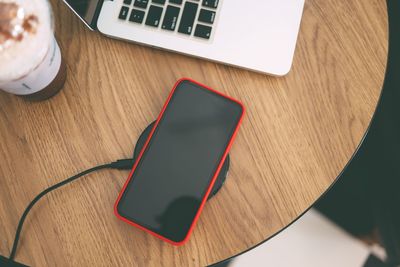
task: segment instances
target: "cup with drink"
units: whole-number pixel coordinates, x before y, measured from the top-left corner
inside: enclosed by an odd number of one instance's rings
[[[61,51],[54,37],[53,22],[53,18],[50,5],[47,0],[0,0],[0,89],[9,93],[21,96],[33,100],[41,100],[46,99],[56,94],[63,87],[66,77],[66,66],[61,55]]]

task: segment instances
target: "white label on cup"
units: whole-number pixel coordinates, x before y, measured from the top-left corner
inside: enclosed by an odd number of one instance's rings
[[[51,43],[50,48],[42,62],[33,70],[25,76],[17,80],[0,84],[0,88],[5,91],[13,94],[20,95],[27,95],[32,94],[39,91],[43,89],[53,81],[57,74],[60,68],[61,64],[61,54],[60,49],[54,37]]]

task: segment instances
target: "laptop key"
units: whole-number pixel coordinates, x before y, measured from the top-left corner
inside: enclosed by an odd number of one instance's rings
[[[132,1],[133,0],[123,0],[123,3],[127,5],[131,5]]]
[[[167,0],[152,0],[153,3],[164,5],[166,1]]]
[[[131,14],[129,18],[129,21],[141,24],[143,21],[145,14],[145,12],[141,10],[133,9],[132,8]]]
[[[213,24],[215,18],[215,14],[217,14],[213,11],[208,10],[204,9],[201,9],[200,12],[198,19],[198,21],[206,23]]]
[[[127,17],[129,10],[129,8],[125,6],[122,6],[122,7],[119,14],[118,18],[122,20],[125,20]]]
[[[174,4],[181,5],[182,4],[182,0],[169,0],[169,2]]]
[[[171,30],[169,31],[174,31],[176,27],[176,25],[178,18],[180,10],[180,8],[174,6],[168,5],[163,21],[162,25],[162,29]]]
[[[151,5],[149,9],[145,24],[149,26],[156,27],[158,27],[160,20],[162,14],[163,8],[157,6]]]
[[[194,36],[206,39],[209,39],[211,35],[212,28],[211,27],[199,24],[196,27],[195,31]]]
[[[147,8],[147,7],[149,0],[135,0],[134,5],[136,7],[143,8]]]
[[[217,0],[203,0],[202,3],[203,6],[213,8],[217,8],[218,4],[219,1]]]
[[[193,27],[194,22],[198,7],[198,4],[190,2],[186,2],[184,6],[184,7],[179,27],[178,32],[189,35],[192,33]]]

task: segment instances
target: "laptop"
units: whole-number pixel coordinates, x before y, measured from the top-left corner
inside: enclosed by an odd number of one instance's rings
[[[291,68],[305,0],[63,0],[92,30],[97,30],[106,36],[205,59],[262,73],[279,76],[287,74]]]

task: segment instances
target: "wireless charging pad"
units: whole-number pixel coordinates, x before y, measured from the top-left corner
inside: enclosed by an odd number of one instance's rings
[[[229,154],[228,154],[217,178],[215,182],[211,192],[208,198],[208,200],[218,193],[225,181],[227,176],[230,164],[230,159]],[[155,122],[152,122],[142,133],[139,138],[137,142],[134,150],[133,159],[136,160],[146,141],[151,131],[154,126]]]

